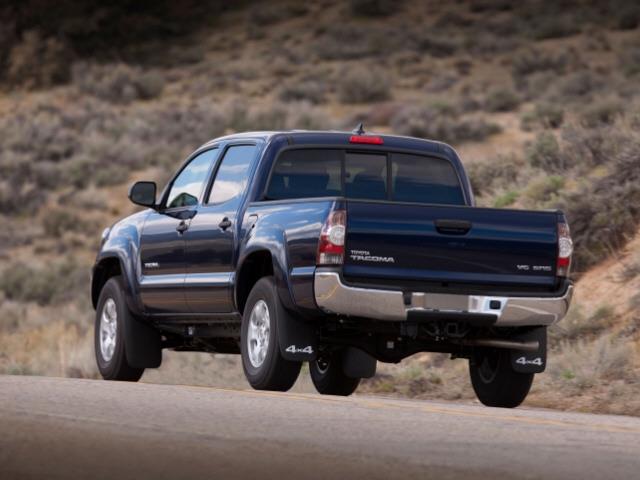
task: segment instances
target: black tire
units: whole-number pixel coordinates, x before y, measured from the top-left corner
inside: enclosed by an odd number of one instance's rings
[[[277,293],[273,277],[263,277],[253,287],[247,300],[244,311],[241,330],[241,354],[244,373],[250,385],[257,390],[287,391],[294,385],[300,373],[302,362],[289,361],[282,357],[278,341],[278,315],[284,308],[281,304]],[[258,310],[263,311],[265,304],[268,314],[268,332],[266,341],[261,344],[266,346],[262,349],[250,346],[259,344],[250,337],[251,326],[253,309],[256,309],[256,319],[260,316]],[[256,355],[256,351],[264,352],[264,356]],[[264,333],[261,338],[265,338]]]
[[[348,377],[343,371],[342,350],[335,350],[332,352],[321,353],[317,359],[309,363],[310,376],[317,391],[321,394],[329,395],[348,396],[355,392],[359,384],[361,379]]]
[[[99,371],[105,380],[129,381],[138,381],[143,375],[145,368],[134,368],[128,363],[125,348],[125,322],[132,321],[133,318],[127,307],[120,277],[116,276],[109,279],[104,286],[100,294],[96,310],[94,342],[95,355]],[[101,347],[101,318],[106,312],[105,305],[112,300],[113,306],[116,315],[115,322],[115,329],[113,353],[105,358],[105,353]],[[108,315],[111,322],[112,317]]]
[[[522,373],[516,372],[511,368],[510,349],[485,349],[477,353],[469,362],[470,375],[473,388],[480,402],[487,406],[507,408],[513,408],[518,406],[524,401],[530,390],[534,377],[534,373]]]

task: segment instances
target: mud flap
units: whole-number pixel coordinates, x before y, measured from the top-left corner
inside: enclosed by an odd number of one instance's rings
[[[138,368],[157,368],[161,365],[162,359],[161,337],[159,332],[152,326],[129,316],[125,324],[125,351],[128,363],[133,367]]]
[[[317,357],[317,349],[319,332],[313,323],[295,318],[280,304],[277,317],[278,337],[281,354],[284,359],[292,361],[314,361]]]
[[[376,374],[377,360],[362,350],[352,347],[347,347],[343,353],[343,371],[345,375],[351,378],[371,378]]]
[[[544,371],[546,367],[547,341],[547,327],[536,327],[515,335],[510,339],[525,342],[538,341],[539,347],[537,351],[510,350],[511,365],[513,370],[520,373],[540,373]]]

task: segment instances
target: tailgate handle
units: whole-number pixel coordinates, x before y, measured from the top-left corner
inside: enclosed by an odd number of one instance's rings
[[[467,233],[472,228],[472,223],[468,221],[463,220],[459,220],[439,219],[434,222],[437,231],[442,234],[457,235],[463,235]]]

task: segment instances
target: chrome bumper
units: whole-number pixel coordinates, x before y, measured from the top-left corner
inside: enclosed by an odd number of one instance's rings
[[[314,288],[316,303],[323,310],[330,313],[381,320],[399,321],[406,320],[409,311],[424,312],[448,312],[497,315],[496,326],[535,326],[550,325],[564,318],[569,308],[574,286],[570,286],[562,297],[549,298],[545,297],[509,297],[412,292],[409,305],[405,304],[402,292],[398,291],[351,287],[343,284],[338,273],[330,270],[317,269],[314,278]],[[500,301],[500,308],[491,308],[492,301],[496,307],[495,301]]]

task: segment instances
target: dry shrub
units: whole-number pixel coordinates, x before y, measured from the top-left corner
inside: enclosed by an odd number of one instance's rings
[[[624,114],[624,105],[622,101],[615,97],[609,97],[605,98],[599,98],[587,104],[581,112],[581,124],[589,128],[593,128],[607,124],[613,124],[616,119]]]
[[[307,5],[303,3],[293,2],[294,3],[278,4],[262,3],[253,7],[249,10],[248,19],[250,23],[261,25],[270,25],[292,18],[307,14],[309,10]]]
[[[570,223],[572,236],[575,244],[574,263],[576,271],[581,272],[621,248],[626,242],[628,237],[635,232],[640,221],[640,170],[639,166],[640,150],[640,137],[630,137],[616,150],[609,151],[608,173],[584,183],[575,191],[566,193],[559,201],[558,206],[564,210]]]
[[[45,234],[49,237],[54,238],[59,238],[67,232],[84,231],[87,226],[78,216],[73,210],[61,208],[52,208],[47,210],[42,222]]]
[[[415,38],[416,50],[422,54],[426,54],[438,58],[443,58],[452,56],[461,48],[462,42],[458,39],[454,37],[447,37],[440,35],[431,33],[426,29],[421,31]]]
[[[307,102],[299,102],[285,104],[277,103],[269,106],[246,109],[242,119],[237,119],[241,122],[242,130],[284,130],[293,129],[322,130],[331,128],[332,122],[323,110],[312,106]]]
[[[634,76],[640,73],[640,43],[636,42],[637,43],[629,43],[625,44],[618,54],[618,64],[621,70],[628,76]]]
[[[558,353],[554,354],[554,359],[550,366],[549,372],[555,379],[560,379],[579,390],[585,390],[597,386],[604,381],[618,380],[637,381],[637,375],[634,368],[635,350],[632,344],[617,340],[610,336],[602,336],[591,342],[579,341],[571,344],[565,343],[561,345]]]
[[[521,198],[523,206],[533,209],[540,208],[548,208],[557,202],[559,195],[564,188],[566,183],[564,177],[557,175],[544,175],[531,181],[523,192]]]
[[[594,311],[587,315],[580,305],[576,304],[571,307],[566,318],[560,323],[555,325],[550,328],[550,341],[552,345],[557,345],[565,341],[585,340],[589,338],[593,338],[605,331],[612,326],[616,319],[614,310],[609,304],[602,304]]]
[[[68,301],[77,298],[79,294],[85,294],[89,278],[89,273],[87,269],[81,266],[70,256],[41,267],[34,266],[19,262],[10,263],[3,268],[0,278],[0,287],[7,299],[22,302],[33,302],[43,305]]]
[[[313,48],[318,57],[323,60],[342,60],[357,59],[381,53],[380,49],[384,47],[384,43],[387,32],[370,26],[366,28],[355,25],[350,25],[348,29],[343,25],[334,25],[323,30],[321,36],[313,42]]]
[[[70,67],[72,56],[69,46],[63,41],[55,37],[44,38],[39,30],[31,30],[24,33],[21,41],[10,50],[7,61],[6,80],[13,85],[28,88],[42,88],[68,82],[70,76]]]
[[[350,0],[348,1],[350,13],[357,16],[372,17],[384,17],[390,15],[395,12],[397,12],[402,2],[391,0]]]
[[[496,189],[504,189],[517,183],[519,176],[523,169],[523,160],[513,156],[498,155],[495,159],[470,162],[466,168],[474,193],[481,196],[492,193]]]
[[[326,94],[326,82],[314,79],[307,79],[290,83],[282,87],[278,95],[279,99],[286,102],[294,102],[307,101],[314,104],[319,104],[324,102]]]
[[[560,79],[557,85],[557,92],[551,97],[556,97],[566,102],[567,99],[579,99],[590,95],[606,85],[603,79],[589,70],[581,70],[572,73]]]
[[[82,93],[94,96],[103,100],[116,103],[129,103],[135,100],[148,100],[160,96],[164,87],[164,79],[160,73],[153,71],[145,71],[140,68],[122,64],[114,64],[98,65],[86,63],[75,63],[72,70],[73,83]]]
[[[565,15],[551,15],[540,18],[533,19],[529,24],[529,35],[536,40],[541,40],[555,38],[560,38],[574,35],[580,31],[579,25],[577,24],[575,15],[567,14]]]
[[[469,3],[469,7],[470,11],[476,13],[497,12],[508,11],[513,9],[514,3],[507,0],[475,0]]]
[[[517,108],[520,102],[520,98],[513,89],[509,88],[498,87],[490,90],[487,94],[484,104],[485,110],[492,112],[506,112],[511,111]]]
[[[344,70],[341,72],[337,81],[337,91],[339,100],[344,103],[362,103],[388,100],[391,96],[391,80],[384,70],[373,67],[367,67],[363,65],[359,65]]]
[[[552,72],[555,74],[560,74],[564,73],[572,61],[568,52],[552,53],[548,53],[542,50],[531,48],[516,53],[512,58],[512,74],[516,82],[521,81],[522,78],[536,72]]]
[[[562,172],[571,166],[567,162],[567,157],[561,154],[560,146],[558,141],[552,132],[545,131],[538,134],[533,142],[526,147],[526,158],[530,165],[536,168],[551,172]]]
[[[636,254],[625,262],[617,280],[622,283],[627,282],[637,277],[640,273],[640,254]]]
[[[411,106],[403,108],[393,118],[391,123],[394,130],[398,134],[431,139],[454,144],[458,144],[469,141],[480,141],[500,131],[500,127],[496,124],[488,122],[481,116],[474,116],[460,117],[454,109],[432,106]]]
[[[555,129],[560,127],[564,120],[564,110],[562,106],[551,102],[542,102],[536,104],[533,110],[524,113],[521,118],[521,128],[526,131],[529,131],[536,127],[540,127],[546,129]]]
[[[614,26],[621,30],[632,30],[637,28],[640,24],[640,5],[632,2],[613,2],[615,6],[615,11]]]

